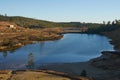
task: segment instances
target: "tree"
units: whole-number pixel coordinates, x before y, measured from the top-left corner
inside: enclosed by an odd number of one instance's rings
[[[6,58],[8,53],[6,52],[8,51],[4,51],[3,53],[3,57]]]
[[[112,22],[108,21],[107,25],[110,25],[111,23]]]
[[[34,67],[34,58],[33,53],[30,53],[28,56],[28,63],[26,67],[29,69],[33,69]]]
[[[87,76],[87,74],[86,70],[82,70],[81,74],[79,75],[85,77]]]
[[[6,38],[4,38],[2,42],[1,46],[9,46],[10,44],[10,40]]]
[[[105,25],[105,21],[103,21],[104,26]]]
[[[116,19],[115,22],[117,24],[120,22]]]
[[[112,23],[113,27],[115,24],[114,20]]]
[[[7,14],[4,15],[7,16]]]

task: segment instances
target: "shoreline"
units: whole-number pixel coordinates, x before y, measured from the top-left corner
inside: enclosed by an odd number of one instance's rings
[[[61,64],[57,63],[51,64],[41,66],[38,70],[40,69],[41,70],[51,70],[58,71],[70,74],[71,75],[78,75],[79,76],[82,71],[82,70],[86,70],[87,71],[87,75],[90,77],[92,77],[98,80],[106,80],[111,78],[111,79],[112,80],[112,78],[116,77],[117,77],[117,76],[120,72],[120,70],[116,71],[117,70],[112,70],[99,68],[95,66],[94,67],[91,63],[91,60],[86,62],[82,62],[68,63],[59,63]],[[109,40],[111,40],[113,39],[108,36],[108,35],[102,34],[105,36],[109,38],[111,39]],[[108,42],[113,45],[115,48],[115,44],[112,44],[112,41],[110,41]],[[113,75],[112,73],[114,73],[112,72],[117,73]],[[99,58],[99,57],[93,59],[95,59],[95,60]],[[68,32],[66,33],[70,33],[72,32]],[[105,60],[101,61],[104,62],[104,61]],[[117,51],[116,49],[115,52]],[[74,33],[76,33],[75,31]],[[31,44],[30,42],[29,44]]]
[[[94,80],[92,78],[80,76],[75,76],[71,75],[61,72],[49,70],[19,70],[15,71],[7,70],[4,71],[0,70],[0,80]]]
[[[49,70],[57,72],[61,72],[72,76],[80,76],[81,72],[84,70],[86,71],[87,77],[92,78],[94,80],[116,80],[114,79],[120,77],[118,76],[120,73],[120,69],[117,70],[113,69],[103,69],[92,65],[91,62],[94,60],[89,60],[91,61],[84,62],[80,62],[66,63],[56,63],[43,65],[41,66],[37,69],[33,69],[32,71],[37,71],[35,70],[39,71],[38,70],[48,71],[46,70],[50,71]],[[30,69],[26,69],[24,70],[14,70],[17,71],[24,71],[24,72]],[[95,60],[99,59],[102,60],[103,56],[102,58],[98,57],[99,58],[93,59]],[[108,53],[107,55],[109,55]]]
[[[24,28],[15,24],[16,23],[7,22],[3,21],[1,22],[0,23],[0,32],[1,30],[0,35],[0,51],[3,52],[1,51],[6,51],[15,50],[15,49],[26,45],[29,44],[33,43],[35,41],[44,41],[57,40],[62,38],[64,36],[61,34],[62,30],[63,29],[59,28],[55,27],[57,28],[51,28],[37,29],[39,30],[34,29]],[[11,26],[12,24],[12,28]]]
[[[83,70],[85,70],[87,74],[87,77],[90,77],[95,79],[96,80],[116,80],[114,79],[119,78],[120,71],[119,66],[115,67],[117,66],[110,68],[112,67],[108,64],[109,65],[106,64],[109,63],[110,62],[106,62],[105,61],[104,59],[106,58],[102,56],[105,55],[107,57],[106,60],[109,61],[110,58],[115,56],[114,54],[112,55],[111,56],[112,53],[111,52],[109,53],[105,52],[105,53],[99,57],[89,60],[91,61],[83,62],[67,63],[56,63],[45,65],[41,65],[43,66],[39,67],[39,69],[44,70],[52,70],[66,73],[72,75],[76,76],[75,75],[79,76]],[[101,67],[97,66],[99,63]],[[112,65],[114,66],[114,61]],[[102,67],[101,65],[104,63],[104,64]],[[107,65],[107,67],[109,68],[106,68],[106,65]],[[93,62],[98,62],[96,63]],[[111,55],[110,57],[109,55],[110,55]],[[105,69],[104,67],[105,65]]]
[[[0,46],[0,52],[13,51],[27,45],[37,43],[44,41],[51,41],[60,40],[63,36],[64,35],[59,35],[59,37],[55,39],[52,39],[48,40],[50,39],[46,40],[34,41],[27,42],[24,44],[19,43],[21,44],[18,43],[17,45],[10,47],[12,46]]]

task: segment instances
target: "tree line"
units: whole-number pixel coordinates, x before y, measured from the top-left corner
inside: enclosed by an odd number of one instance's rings
[[[82,22],[84,23],[78,22],[53,22],[49,21],[41,20],[30,18],[18,16],[7,16],[7,14],[2,15],[1,13],[0,16],[0,21],[8,21],[16,23],[17,25],[22,27],[29,28],[44,28],[48,27],[46,28],[60,27],[91,27],[95,26],[94,27],[99,26],[102,24],[94,23],[88,23]]]
[[[88,33],[96,33],[100,34],[104,32],[108,32],[113,31],[119,28],[120,28],[120,20],[116,20],[112,22],[108,21],[106,24],[104,20],[103,23],[103,24],[97,27],[91,27],[85,32]]]

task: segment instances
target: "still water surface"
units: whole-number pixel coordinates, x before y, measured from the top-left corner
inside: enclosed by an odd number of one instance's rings
[[[78,62],[82,62],[87,61],[93,58],[100,56],[101,54],[100,52],[105,50],[113,50],[113,46],[107,42],[110,40],[107,37],[98,35],[78,34],[64,34],[64,36],[61,40],[53,41],[49,41],[41,42],[33,44],[30,44],[20,48],[14,51],[2,52],[0,52],[0,69],[17,69],[26,68],[26,66],[30,65],[34,65],[34,67],[37,67],[44,64],[53,63],[65,63]]]

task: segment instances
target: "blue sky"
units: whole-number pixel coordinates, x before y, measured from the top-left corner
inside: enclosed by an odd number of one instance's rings
[[[39,19],[52,21],[57,22],[68,22],[72,21],[83,22],[97,22],[110,21],[108,20],[112,21],[116,19],[120,19],[120,0],[1,0],[0,3],[0,13],[3,14],[7,13],[7,15],[12,16],[22,16],[34,18]]]

